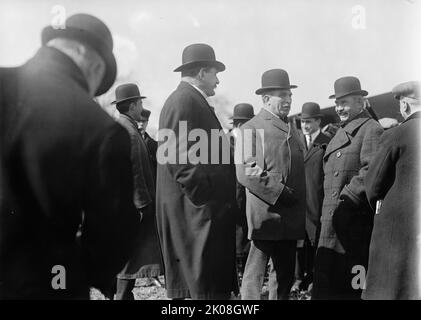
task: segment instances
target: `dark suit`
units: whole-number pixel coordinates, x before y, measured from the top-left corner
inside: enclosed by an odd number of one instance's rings
[[[133,203],[133,185],[130,158],[130,141],[127,132],[101,109],[88,94],[88,86],[81,71],[69,57],[54,48],[42,47],[35,56],[19,69],[0,69],[1,145],[1,161],[2,169],[0,199],[0,298],[39,299],[54,299],[89,298],[89,287],[95,287],[107,292],[112,286],[116,275],[121,269],[129,254],[134,231],[138,224],[138,218]],[[52,268],[57,265],[64,266],[66,274],[66,290],[54,290],[51,285],[53,276]],[[77,231],[81,223],[81,236],[77,238]]]
[[[244,150],[244,161],[236,161],[237,175],[238,181],[246,188],[247,208],[248,236],[252,241],[242,285],[242,299],[260,299],[260,293],[267,260],[270,256],[272,261],[270,283],[270,299],[281,299],[286,298],[293,281],[295,261],[296,240],[305,238],[305,178],[303,156],[303,147],[299,140],[298,134],[292,125],[285,122],[263,108],[257,115],[241,127],[242,139],[237,139],[236,150]],[[295,195],[289,195],[288,190],[293,190]]]
[[[323,157],[326,147],[331,139],[320,131],[308,149],[304,134],[300,134],[301,140],[305,146],[304,157],[304,162],[306,181],[306,238],[297,250],[296,279],[304,281],[301,286],[305,287],[312,282],[313,275],[314,257],[317,246],[318,236],[320,232],[320,221],[322,210],[323,194],[324,196],[323,187],[324,174],[323,169]]]
[[[386,299],[390,300],[403,299],[421,299],[419,268],[420,262],[419,258],[420,209],[421,202],[420,155],[420,143],[421,113],[417,112],[412,115],[400,125],[385,132],[382,137],[379,150],[373,159],[367,174],[365,183],[367,196],[373,208],[375,208],[377,200],[383,200],[380,210],[374,217],[374,225],[371,239],[366,289],[363,293],[363,299]]]
[[[236,290],[237,282],[235,264],[235,216],[231,214],[235,196],[235,169],[230,159],[230,148],[228,139],[224,135],[213,148],[211,142],[211,130],[222,130],[221,126],[216,116],[204,97],[196,89],[186,82],[181,82],[176,90],[168,97],[160,114],[159,127],[160,133],[164,134],[163,129],[169,129],[170,140],[164,143],[165,137],[159,136],[157,182],[157,221],[164,261],[167,293],[169,298],[217,299],[228,299],[232,290]],[[193,129],[201,129],[201,133],[205,132],[204,149],[200,153],[206,158],[196,164],[192,156],[198,152],[187,154],[197,143],[187,140],[186,134],[194,133]],[[165,163],[163,158],[166,148],[175,151],[180,156]],[[229,163],[223,164],[222,157],[224,148],[229,159],[223,159]],[[215,159],[219,151],[220,158]]]

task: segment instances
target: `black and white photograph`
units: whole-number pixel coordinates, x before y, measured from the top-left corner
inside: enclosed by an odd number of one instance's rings
[[[206,315],[258,315],[269,300],[421,300],[421,0],[102,0],[1,0],[0,13],[0,300],[162,300],[156,315],[200,318]],[[208,304],[197,305],[188,300],[204,301]]]

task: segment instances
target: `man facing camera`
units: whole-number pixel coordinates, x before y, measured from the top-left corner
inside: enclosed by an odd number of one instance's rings
[[[241,296],[242,300],[260,299],[267,264],[270,259],[269,282],[269,300],[287,299],[294,279],[295,259],[297,240],[305,238],[305,179],[303,155],[303,146],[293,125],[288,122],[288,116],[291,106],[292,89],[297,87],[290,84],[287,72],[281,69],[271,69],[262,74],[262,87],[255,92],[262,97],[263,107],[259,113],[240,128],[242,139],[236,139],[236,152],[244,151],[243,160],[236,163],[238,181],[246,188],[247,206],[246,210],[248,229],[248,238],[252,241],[242,281]]]
[[[324,163],[324,196],[321,221],[321,230],[315,262],[314,284],[312,295],[312,299],[360,299],[362,289],[353,279],[361,268],[367,268],[368,258],[368,250],[372,227],[372,213],[366,197],[366,191],[364,183],[368,168],[377,150],[379,139],[383,132],[381,125],[371,117],[364,108],[364,97],[369,93],[361,88],[360,81],[355,77],[344,77],[335,81],[334,88],[336,93],[329,97],[335,100],[337,113],[341,121],[340,127],[328,145],[323,159]]]

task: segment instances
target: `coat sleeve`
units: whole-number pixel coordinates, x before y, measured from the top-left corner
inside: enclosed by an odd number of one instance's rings
[[[369,169],[368,169],[365,181],[366,193],[370,205],[374,210],[377,200],[383,199],[393,184],[395,179],[395,169],[399,154],[399,148],[392,143],[391,143],[385,133],[381,140],[379,150],[373,159]]]
[[[270,172],[263,168],[263,149],[261,137],[254,128],[252,129],[243,126],[241,130],[241,136],[236,139],[235,151],[236,159],[236,170],[237,180],[252,193],[264,201],[271,205],[275,205],[285,186],[282,182],[282,174]],[[248,135],[244,133],[245,128],[247,130],[252,130],[252,134]]]
[[[188,141],[188,134],[194,129],[199,128],[197,116],[197,110],[195,110],[192,100],[188,95],[180,95],[177,99],[167,102],[172,104],[165,115],[163,127],[174,133],[174,136],[167,141],[168,149],[175,151],[176,159],[172,159],[166,164],[171,175],[180,186],[182,191],[190,200],[195,205],[201,205],[207,202],[209,198],[213,193],[211,178],[206,164],[198,163],[192,163],[189,155],[195,142],[193,141]],[[180,130],[180,124],[182,127]]]
[[[131,168],[130,152],[131,148],[129,137],[125,129],[116,124],[107,133],[107,134],[94,149],[86,161],[87,165],[86,172],[88,181],[85,192],[86,196],[84,205],[84,217],[82,228],[81,242],[89,284],[105,292],[113,285],[117,273],[122,269],[128,258],[132,248],[135,232],[138,225],[138,216],[133,203],[133,178]]]
[[[358,174],[351,179],[349,184],[345,185],[340,195],[345,195],[354,202],[356,206],[367,204],[367,200],[366,195],[364,182],[367,171],[372,160],[376,153],[379,144],[380,138],[383,132],[383,128],[376,122],[372,119],[372,124],[366,130],[362,141],[360,153],[360,168]]]

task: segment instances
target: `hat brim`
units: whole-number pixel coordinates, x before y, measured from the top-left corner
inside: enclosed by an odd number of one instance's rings
[[[206,67],[214,67],[220,72],[224,71],[225,69],[225,65],[221,62],[214,60],[198,60],[200,61],[195,61],[184,64],[175,69],[174,72],[180,72],[187,69],[191,69],[192,68],[201,66]]]
[[[329,99],[338,99],[351,95],[361,94],[363,96],[367,96],[368,94],[368,92],[364,90],[356,90],[358,91],[354,91],[344,94],[340,94],[342,95],[337,96],[334,94],[329,96]]]
[[[56,29],[51,26],[48,26],[43,29],[41,37],[42,45],[46,45],[52,39],[61,37],[80,41],[80,42],[88,44],[90,47],[94,48],[97,53],[102,57],[105,63],[106,67],[105,73],[101,83],[96,92],[94,96],[98,96],[103,94],[109,90],[115,81],[117,72],[117,64],[113,52],[107,48],[105,48],[103,41],[93,34],[84,30],[82,30],[67,26],[65,29]],[[96,50],[101,47],[104,50]]]
[[[300,115],[299,118],[301,119],[305,119],[320,118],[324,117],[324,114],[323,114],[319,113],[321,114],[311,115],[306,114],[304,115]]]
[[[231,116],[230,118],[229,116],[229,119],[234,120],[249,120],[253,118],[251,117],[252,118],[248,117],[243,117],[239,116],[235,117]]]
[[[297,86],[295,85],[291,85],[288,87],[273,86],[267,87],[263,87],[259,89],[258,89],[254,92],[258,95],[260,95],[268,91],[274,90],[278,90],[293,89],[297,88]]]
[[[133,97],[123,98],[125,99],[116,100],[110,103],[113,104],[117,104],[125,101],[139,99],[144,99],[148,97],[142,96],[131,96]]]

